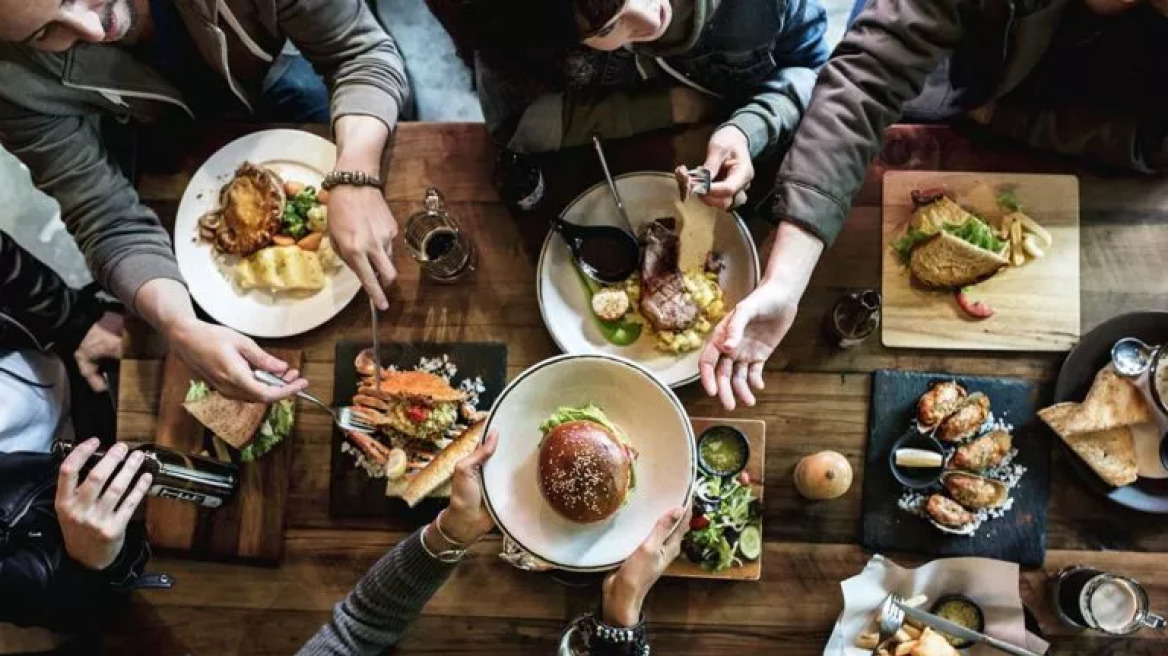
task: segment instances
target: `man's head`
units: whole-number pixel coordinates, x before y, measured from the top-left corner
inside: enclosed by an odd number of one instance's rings
[[[1168,0],[1085,0],[1088,7],[1095,13],[1101,15],[1113,15],[1118,14],[1133,8],[1146,2],[1162,14],[1168,16]]]
[[[26,44],[37,49],[56,52],[67,50],[79,42],[104,43],[121,41],[134,32],[138,21],[137,3],[144,0],[0,0],[0,11],[6,17],[0,23],[0,41]]]

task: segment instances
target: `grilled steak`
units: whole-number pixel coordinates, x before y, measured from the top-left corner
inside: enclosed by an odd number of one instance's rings
[[[685,291],[682,274],[679,268],[679,249],[680,241],[670,219],[660,219],[649,224],[645,230],[641,277],[641,312],[657,331],[682,331],[688,329],[697,319],[699,312],[697,305]]]

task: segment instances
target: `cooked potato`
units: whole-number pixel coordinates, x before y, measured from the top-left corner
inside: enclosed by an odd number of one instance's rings
[[[856,647],[870,650],[875,649],[879,644],[879,635],[875,632],[861,633],[856,640]]]

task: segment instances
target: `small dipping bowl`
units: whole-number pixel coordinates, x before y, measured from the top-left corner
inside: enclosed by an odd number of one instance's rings
[[[931,435],[921,433],[915,429],[911,429],[894,443],[888,457],[888,463],[893,476],[901,485],[913,489],[924,489],[938,483],[944,470],[945,450],[939,441]],[[896,464],[896,455],[897,451],[904,448],[914,448],[937,453],[942,456],[942,465],[938,467],[925,468],[905,467]]]
[[[718,425],[707,428],[699,437],[697,445],[699,467],[704,473],[715,476],[731,477],[736,475],[745,469],[750,457],[749,441],[743,433],[737,429],[726,425]]]
[[[969,597],[959,594],[948,594],[938,598],[931,607],[930,612],[936,615],[979,633],[984,633],[985,625],[984,613],[979,605]],[[972,646],[973,642],[966,640],[961,640],[945,635],[953,647],[957,649],[962,649]]]
[[[1154,353],[1148,370],[1149,374],[1148,386],[1151,392],[1151,396],[1161,412],[1168,416],[1168,344],[1157,348]]]

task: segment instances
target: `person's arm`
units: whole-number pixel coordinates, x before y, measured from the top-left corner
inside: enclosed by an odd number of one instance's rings
[[[767,154],[791,139],[809,101],[816,81],[816,72],[828,59],[830,53],[825,37],[827,25],[826,11],[815,0],[780,0],[783,30],[776,38],[773,50],[775,58],[784,63],[760,87],[752,92],[748,101],[733,113],[727,124],[737,127],[748,139],[750,157],[755,158]]]
[[[380,176],[385,145],[411,92],[403,60],[392,37],[379,24],[365,0],[279,0],[276,14],[281,28],[327,82],[331,91],[331,119],[337,147],[336,171],[360,171],[374,177]],[[399,230],[380,190],[369,186],[336,186],[329,194],[329,235],[338,254],[349,265],[379,309],[388,309],[387,287],[396,279],[396,270],[392,263],[392,242]]]
[[[479,539],[493,528],[493,521],[484,506],[481,491],[481,467],[494,452],[498,437],[493,431],[476,450],[458,463],[453,478],[450,504],[435,520],[400,543],[372,567],[345,598],[335,606],[332,617],[298,652],[298,656],[344,656],[381,654],[399,641],[404,631],[447,578],[456,564],[438,558],[441,554],[464,549]]]
[[[841,230],[853,196],[862,184],[869,163],[881,147],[884,130],[900,117],[904,104],[919,94],[926,78],[940,60],[958,44],[963,34],[958,0],[871,0],[866,9],[860,14],[821,71],[808,106],[776,179],[774,219],[795,223],[830,245]]]
[[[1069,155],[1091,157],[1108,165],[1147,173],[1168,172],[1168,120],[1161,114],[1150,113],[1144,117],[1086,106],[1038,107],[1007,96],[971,114],[971,118],[985,125],[989,131],[1006,136],[1036,148]]]
[[[91,327],[103,314],[103,307],[96,297],[96,289],[91,287],[83,291],[72,289],[50,268],[24,249],[5,233],[0,232],[0,348],[13,349],[28,345],[44,348],[56,348],[61,354],[70,354],[75,351]]]
[[[28,168],[37,187],[59,202],[62,219],[77,243],[97,283],[112,293],[126,306],[134,309],[134,298],[143,284],[152,279],[168,279],[181,282],[181,277],[168,235],[153,212],[141,203],[131,183],[116,166],[102,142],[98,115],[50,116],[32,113],[0,99],[0,142]]]

